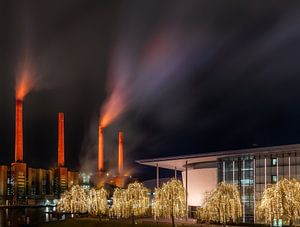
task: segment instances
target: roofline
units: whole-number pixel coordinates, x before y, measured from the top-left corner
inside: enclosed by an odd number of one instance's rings
[[[167,161],[185,159],[199,158],[203,157],[226,156],[251,154],[275,152],[276,153],[284,150],[285,153],[288,153],[290,151],[296,150],[296,149],[300,151],[300,144],[292,144],[290,145],[283,145],[267,147],[259,147],[253,148],[241,149],[222,151],[212,152],[196,154],[186,155],[177,156],[173,156],[158,158],[144,159],[140,160],[136,160],[135,162],[141,164],[146,164],[150,162],[156,162]]]

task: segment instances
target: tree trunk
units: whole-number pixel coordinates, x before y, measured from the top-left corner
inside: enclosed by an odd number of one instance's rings
[[[293,226],[293,221],[294,220],[290,219],[289,224],[290,227]]]
[[[132,225],[136,224],[135,223],[134,214],[132,214]]]
[[[172,223],[172,227],[175,227],[174,212],[174,199],[172,195],[171,202],[171,215]]]
[[[171,217],[172,221],[172,227],[175,227],[175,223],[174,216],[172,213]]]

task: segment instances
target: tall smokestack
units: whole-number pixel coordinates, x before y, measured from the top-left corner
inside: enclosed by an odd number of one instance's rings
[[[103,172],[104,170],[104,137],[103,128],[99,122],[98,131],[98,170],[99,172]]]
[[[15,130],[15,162],[23,162],[23,104],[22,100],[16,100],[16,120],[15,125],[16,123]]]
[[[118,170],[119,176],[122,176],[123,174],[123,163],[124,155],[123,140],[123,134],[120,130],[119,132],[119,139],[118,154]]]
[[[63,112],[59,112],[58,115],[58,167],[60,167],[64,166],[64,114]]]

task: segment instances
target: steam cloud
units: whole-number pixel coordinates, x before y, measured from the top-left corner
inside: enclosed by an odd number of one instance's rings
[[[185,5],[178,1],[173,3],[171,8],[162,10],[161,14],[157,20],[153,20],[153,8],[155,8],[155,3],[149,3],[146,6],[136,1],[133,5],[129,4],[128,9],[125,9],[125,14],[121,20],[120,31],[118,35],[112,57],[110,68],[108,75],[108,92],[109,96],[101,110],[101,117],[103,126],[106,126],[128,109],[141,105],[148,104],[149,105],[159,99],[163,93],[185,80],[197,68],[206,63],[214,53],[215,49],[210,50],[210,55],[200,58],[199,53],[206,51],[206,41],[213,38],[206,34],[205,39],[201,32],[197,32],[197,25],[190,24],[190,27],[185,26],[190,23],[191,18],[190,13],[197,13],[192,10],[196,3],[195,1]],[[151,9],[146,12],[146,8]]]

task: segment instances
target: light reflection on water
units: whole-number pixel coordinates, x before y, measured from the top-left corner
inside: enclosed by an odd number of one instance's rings
[[[50,221],[57,220],[57,218],[56,214],[52,214],[53,207],[39,207],[37,208],[0,208],[0,227],[16,227],[20,225],[21,224],[37,224],[42,222],[46,222]],[[60,219],[65,219],[66,217],[64,214],[63,217],[58,218]]]

